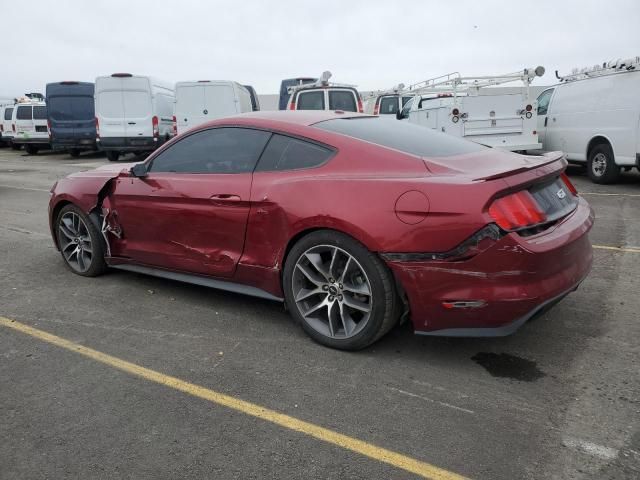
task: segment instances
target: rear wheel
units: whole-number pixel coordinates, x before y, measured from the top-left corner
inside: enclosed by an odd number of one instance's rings
[[[13,143],[12,141],[11,146],[11,148],[14,150],[19,150],[21,149],[21,145],[19,144]]]
[[[81,209],[71,204],[62,208],[56,219],[56,233],[59,248],[66,266],[74,273],[84,276],[96,276],[102,274],[106,269],[106,264],[104,258],[104,241],[99,231],[89,217]]]
[[[285,263],[283,282],[286,303],[293,316],[300,322],[306,333],[318,342],[329,347],[347,350],[355,350],[363,348],[378,340],[398,322],[398,299],[391,274],[379,258],[354,239],[335,231],[321,230],[309,234],[296,243],[289,254]]]
[[[618,179],[620,172],[620,167],[616,165],[612,149],[609,144],[599,144],[593,147],[589,155],[587,169],[589,177],[594,183],[603,184],[613,183]]]
[[[69,155],[74,158],[78,158],[80,155],[80,150],[76,149],[70,149],[69,151]]]
[[[25,146],[26,152],[30,155],[35,155],[37,154],[39,150],[37,146],[28,144]]]
[[[120,152],[116,151],[107,151],[106,154],[108,160],[113,162],[118,161],[120,154]]]

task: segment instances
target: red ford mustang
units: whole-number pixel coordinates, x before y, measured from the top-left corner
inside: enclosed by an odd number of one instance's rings
[[[417,334],[461,336],[497,336],[511,334],[526,321],[573,291],[588,274],[593,259],[588,234],[593,222],[593,211],[564,174],[566,162],[560,153],[531,157],[491,149],[411,124],[344,112],[256,112],[211,122],[174,139],[142,163],[111,165],[65,177],[53,187],[49,209],[51,232],[68,268],[79,275],[95,276],[112,267],[283,301],[311,338],[334,348],[355,349],[367,346],[388,332],[401,319],[410,318]]]

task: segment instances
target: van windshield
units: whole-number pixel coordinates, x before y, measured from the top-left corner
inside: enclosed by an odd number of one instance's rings
[[[60,121],[73,120],[91,120],[94,116],[93,98],[86,96],[55,96],[48,99],[48,106],[49,115],[52,119]]]

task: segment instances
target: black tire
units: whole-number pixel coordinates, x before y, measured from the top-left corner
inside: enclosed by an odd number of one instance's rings
[[[288,309],[309,336],[320,344],[333,348],[344,350],[358,350],[366,347],[379,339],[397,324],[398,319],[401,308],[401,302],[396,292],[393,276],[383,262],[363,245],[347,235],[331,230],[318,230],[307,235],[299,240],[290,251],[285,261],[283,276],[283,288]],[[335,247],[356,260],[358,268],[362,269],[370,286],[370,313],[367,321],[358,333],[346,338],[337,338],[322,333],[312,326],[302,313],[295,299],[294,271],[299,260],[303,260],[305,253],[314,248],[321,248],[326,246]]]
[[[37,146],[28,144],[26,146],[25,144],[25,149],[28,155],[35,155],[38,153],[39,149]]]
[[[604,143],[595,145],[590,151],[587,166],[587,173],[592,182],[599,184],[607,184],[614,183],[619,178],[620,172],[620,167],[616,165],[612,149],[609,144]]]
[[[114,162],[118,161],[120,154],[120,152],[116,151],[107,151],[106,154],[108,160]]]
[[[60,249],[65,266],[74,273],[82,276],[91,277],[100,275],[106,271],[107,267],[104,257],[105,255],[105,246],[104,239],[92,220],[79,208],[72,203],[63,207],[58,214],[56,218],[55,228],[57,244]],[[75,244],[69,243],[69,239],[61,230],[60,226],[66,216],[75,214],[81,219],[90,237],[90,245],[92,253],[88,266],[84,263],[85,269],[81,270],[76,262],[70,261],[66,255],[70,251],[64,249],[66,243],[69,249],[75,248]],[[81,230],[83,234],[85,230]]]
[[[80,150],[76,149],[70,149],[69,151],[69,155],[73,158],[77,158],[80,157]]]
[[[13,143],[12,141],[11,146],[12,150],[19,150],[21,149],[21,145],[19,144]]]

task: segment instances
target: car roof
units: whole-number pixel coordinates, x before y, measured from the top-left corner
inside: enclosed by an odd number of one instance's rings
[[[371,117],[374,115],[361,114],[353,112],[344,112],[340,110],[333,111],[329,110],[279,110],[275,111],[256,111],[214,120],[200,126],[202,127],[218,125],[239,123],[250,124],[252,120],[256,120],[261,123],[270,121],[289,124],[293,125],[308,126],[327,120],[341,118],[366,117]]]

